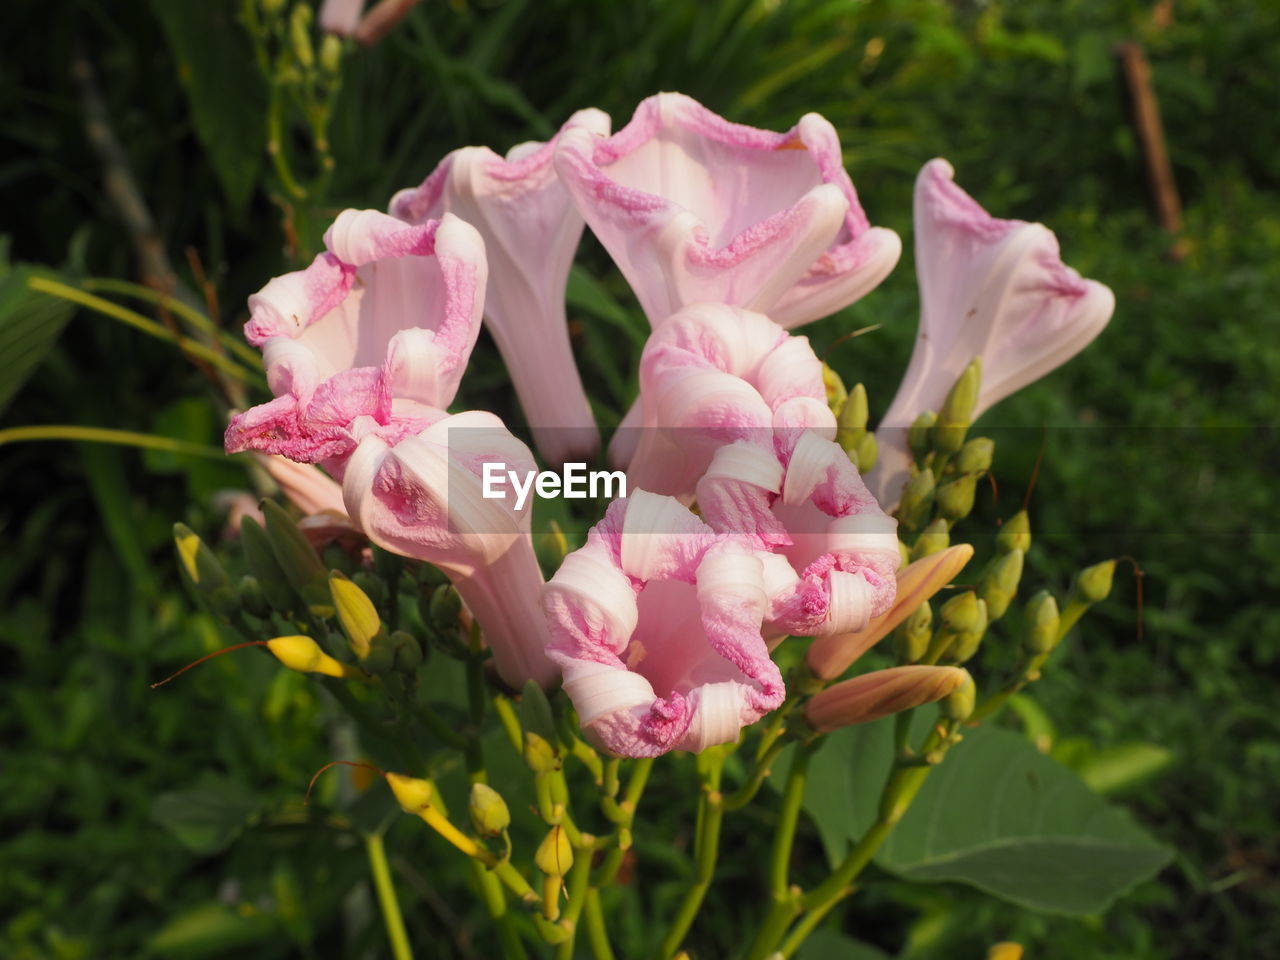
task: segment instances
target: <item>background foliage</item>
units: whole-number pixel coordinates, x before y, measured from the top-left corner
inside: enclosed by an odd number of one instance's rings
[[[84,57],[181,280],[195,291],[206,273],[224,326],[238,330],[246,296],[314,243],[331,214],[348,205],[381,207],[396,188],[417,183],[446,151],[465,142],[507,146],[550,133],[573,109],[592,104],[623,122],[641,97],[678,88],[735,120],[782,129],[811,109],[833,120],[870,218],[910,236],[910,184],[925,159],[947,155],[961,183],[994,213],[1048,222],[1073,267],[1114,287],[1120,308],[1109,330],[1076,362],[998,408],[982,422],[999,444],[1000,499],[970,523],[991,529],[1021,503],[1043,435],[1044,461],[1030,503],[1041,545],[1028,577],[1063,588],[1072,570],[1106,556],[1130,554],[1144,569],[1142,631],[1137,630],[1137,581],[1126,580],[1073,637],[1010,730],[1021,729],[1103,791],[1118,786],[1147,829],[1177,850],[1175,862],[1104,915],[1077,920],[1024,910],[954,883],[918,887],[878,873],[845,917],[845,930],[891,955],[918,958],[976,955],[997,938],[1022,940],[1035,957],[1253,957],[1280,953],[1275,800],[1280,748],[1274,705],[1280,622],[1269,607],[1280,557],[1274,489],[1280,348],[1280,123],[1272,80],[1280,54],[1280,8],[1264,0],[1157,4],[1132,0],[1005,3],[904,0],[604,4],[566,0],[424,3],[380,46],[347,57],[329,132],[335,172],[323,195],[287,210],[264,150],[269,95],[234,3],[58,2],[11,8],[0,85],[0,209],[4,210],[0,316],[39,316],[43,338],[5,342],[2,426],[75,422],[218,444],[225,401],[173,348],[97,314],[19,302],[21,263],[47,265],[72,276],[139,278],[139,267],[86,136],[84,101],[69,64]],[[180,591],[170,558],[170,523],[180,518],[215,541],[223,520],[217,492],[249,485],[239,464],[83,444],[6,445],[0,464],[0,644],[9,666],[1,698],[0,953],[9,958],[214,955],[240,944],[244,956],[378,956],[383,948],[358,843],[298,800],[312,770],[343,751],[311,686],[258,657],[227,658],[154,693],[148,683],[227,639]],[[603,424],[613,424],[632,392],[642,329],[631,295],[589,238],[572,291],[575,344]],[[909,254],[880,291],[806,333],[849,382],[866,381],[874,415],[886,406],[911,346],[916,304]],[[1154,226],[1113,44],[1133,38],[1149,52],[1186,217],[1186,259],[1169,259],[1171,239]],[[650,787],[665,828],[638,849],[637,880],[621,908],[621,943],[642,940],[646,912],[670,900],[690,834],[688,780]],[[756,896],[768,824],[757,847],[746,842],[720,865],[725,890],[698,929],[706,955],[717,955]],[[411,933],[471,957],[478,922],[417,882]],[[520,421],[495,351],[479,348],[460,401]],[[392,843],[406,876],[435,879],[444,849],[406,824]],[[1109,777],[1107,763],[1133,770],[1132,744],[1146,745],[1154,778]],[[315,159],[297,115],[286,142],[304,169]],[[822,863],[822,837],[806,825],[797,856]],[[849,342],[846,332],[883,325]]]

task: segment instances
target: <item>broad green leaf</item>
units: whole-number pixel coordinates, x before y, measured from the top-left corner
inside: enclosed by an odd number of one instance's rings
[[[1075,774],[1040,752],[1017,733],[983,726],[966,732],[964,739],[930,775],[911,808],[876,856],[877,864],[906,880],[963,882],[1025,907],[1079,916],[1099,912],[1135,884],[1150,877],[1169,860],[1172,853],[1138,826],[1126,811],[1108,805]],[[892,757],[892,720],[838,731],[812,760],[805,807],[818,825],[829,856],[836,861],[875,819],[879,796]]]
[[[196,853],[209,854],[225,849],[259,812],[260,806],[257,798],[241,782],[207,774],[193,788],[165,793],[156,798],[151,811],[152,819],[164,827],[185,846]]]
[[[18,391],[52,347],[71,315],[74,307],[67,302],[28,289],[28,279],[35,274],[47,275],[51,272],[24,266],[6,270],[0,278],[0,414],[4,411]]]
[[[279,936],[277,925],[271,916],[257,912],[243,913],[219,902],[208,902],[186,911],[171,920],[152,937],[149,947],[152,953],[165,957],[193,958],[227,956],[227,951],[257,943]]]
[[[238,5],[228,0],[208,0],[196,3],[153,0],[151,6],[165,33],[193,118],[196,131],[233,209],[244,209],[257,180],[265,149],[266,97],[265,82],[255,67],[248,36],[234,16]]]
[[[850,937],[834,929],[824,928],[816,931],[808,937],[796,955],[797,960],[888,960],[888,954],[873,946]]]

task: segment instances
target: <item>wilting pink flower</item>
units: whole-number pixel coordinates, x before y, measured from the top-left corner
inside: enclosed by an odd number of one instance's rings
[[[581,129],[563,133],[556,151],[555,166],[589,225],[621,269],[654,328],[685,306],[696,303],[724,303],[766,313],[788,329],[815,320],[852,303],[877,285],[895,265],[902,245],[893,231],[871,227],[844,169],[838,139],[830,123],[817,114],[807,114],[789,132],[777,133],[728,122],[688,97],[666,92],[643,101],[626,127],[606,139]],[[615,463],[626,465],[634,448],[634,431],[620,431],[610,451]],[[635,408],[622,425],[633,428],[639,421]]]
[[[570,554],[546,588],[544,601],[552,639],[548,653],[563,669],[564,689],[573,702],[584,730],[596,744],[618,756],[652,757],[676,749],[694,752],[736,739],[741,728],[779,706],[785,693],[781,675],[770,657],[760,630],[769,605],[762,557],[740,538],[717,535],[674,499],[634,490],[627,499],[613,502],[604,519],[591,530],[586,546]]]
[[[718,532],[747,535],[771,553],[766,576],[771,605],[765,622],[767,635],[830,636],[864,629],[871,618],[883,614],[895,600],[895,573],[901,561],[896,534],[896,522],[885,514],[870,495],[847,455],[837,444],[809,430],[779,450],[743,440],[720,449],[697,487],[698,505],[707,523]]]
[[[896,667],[870,672],[836,684],[817,694],[805,706],[805,720],[818,731],[825,733],[850,725],[868,722],[945,698],[971,679],[966,669],[954,667],[914,665]]]
[[[360,21],[365,0],[324,0],[319,13],[319,22],[323,31],[345,37],[349,37],[355,34]]]
[[[391,201],[391,214],[413,224],[451,212],[476,227],[484,240],[490,269],[485,304],[485,321],[503,357],[541,454],[553,463],[594,456],[599,444],[598,431],[572,355],[565,312],[565,288],[584,222],[557,176],[552,163],[557,137],[548,142],[519,144],[504,159],[486,147],[466,147],[448,154],[420,187],[399,192]],[[572,115],[564,129],[579,128],[591,135],[608,134],[609,116],[591,108]]]
[[[510,483],[497,490],[501,497],[484,497],[484,463],[495,463],[524,477],[537,468],[528,448],[511,434],[499,418],[485,412],[468,412],[440,419],[424,430],[391,445],[376,436],[366,436],[348,462],[343,483],[345,501],[350,514],[373,542],[395,553],[428,561],[446,573],[481,627],[501,679],[517,690],[530,678],[547,688],[555,682],[557,671],[543,652],[549,637],[541,609],[542,576],[533,551],[530,529],[531,497],[517,509]]]
[[[378,211],[343,211],[325,235],[326,250],[308,268],[274,279],[250,299],[251,318],[245,329],[249,342],[262,348],[269,383],[276,399],[235,416],[226,433],[228,452],[250,449],[311,463],[323,462],[330,473],[340,479],[346,461],[362,438],[375,435],[390,444],[422,431],[446,415],[478,333],[487,269],[482,240],[473,228],[452,215],[413,227]]]
[[[821,365],[805,337],[793,336],[762,314],[720,304],[701,304],[682,309],[652,332],[642,356],[640,376],[643,431],[628,470],[628,485],[689,500],[718,448],[739,439],[788,450],[802,430],[813,429],[833,438],[836,420],[826,404]]]
[[[951,387],[976,356],[982,358],[982,384],[974,416],[1069,360],[1099,334],[1114,312],[1114,296],[1106,286],[1083,278],[1062,262],[1056,237],[1044,225],[993,218],[953,181],[954,170],[946,160],[936,159],[925,165],[916,180],[914,208],[916,263],[922,313],[916,342],[907,372],[877,434],[881,454],[869,485],[883,503],[895,500],[907,475],[906,429],[924,410],[938,411]]]
[[[302,464],[277,455],[256,454],[255,458],[277,484],[287,499],[306,515],[312,515],[327,511],[345,515],[345,508],[341,486],[316,466]]]

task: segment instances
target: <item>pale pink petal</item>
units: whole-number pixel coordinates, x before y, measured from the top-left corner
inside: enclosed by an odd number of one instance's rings
[[[360,21],[364,0],[324,0],[319,13],[319,23],[323,31],[345,37],[353,36]]]
[[[317,467],[309,464],[299,463],[281,456],[257,454],[255,458],[278,485],[289,501],[299,508],[305,516],[329,511],[345,514],[346,510],[341,486]]]

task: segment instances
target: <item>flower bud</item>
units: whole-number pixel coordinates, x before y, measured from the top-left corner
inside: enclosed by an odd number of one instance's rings
[[[352,670],[324,652],[313,638],[303,635],[294,635],[275,638],[267,641],[268,650],[287,668],[302,673],[314,673],[339,678],[348,676]]]
[[[289,0],[261,0],[261,7],[263,12],[268,18],[273,17],[282,12],[288,1]]]
[[[979,606],[978,598],[972,590],[966,590],[947,600],[940,609],[940,616],[943,626],[957,633],[973,632],[981,627],[985,627],[985,613]]]
[[[388,636],[384,631],[374,635],[371,640],[365,656],[361,658],[360,665],[365,672],[378,675],[388,674],[395,666],[395,651]]]
[[[271,608],[257,579],[250,575],[243,575],[236,590],[239,602],[248,613],[260,619],[265,619],[270,616]]]
[[[560,762],[555,750],[547,739],[536,733],[526,730],[523,754],[526,763],[530,770],[537,774],[548,773],[560,769]]]
[[[570,550],[569,542],[563,530],[555,520],[551,520],[546,531],[538,537],[535,547],[538,558],[543,564],[557,569],[563,562]]]
[[[908,617],[895,634],[895,653],[899,664],[909,664],[917,662],[925,655],[932,637],[933,612],[930,603],[926,601]]]
[[[943,716],[953,721],[964,722],[972,714],[976,704],[976,686],[971,676],[965,670],[966,680],[942,700],[940,705]]]
[[[417,670],[424,660],[424,653],[421,645],[416,637],[405,631],[399,630],[392,633],[388,639],[394,655],[394,668],[406,674],[410,674]]]
[[[385,779],[403,811],[412,815],[420,815],[431,806],[435,797],[435,787],[430,781],[411,777],[396,773],[390,772],[385,774]]]
[[[330,76],[336,76],[340,71],[342,55],[342,42],[336,35],[328,34],[323,38],[320,54],[320,61],[321,69]]]
[[[925,468],[914,475],[904,487],[899,505],[898,516],[903,527],[909,531],[917,529],[924,523],[932,507],[935,489],[935,479],[932,469]]]
[[[931,522],[920,534],[911,550],[911,560],[915,561],[931,555],[947,548],[950,544],[949,529],[946,520],[939,518]]]
[[[866,426],[869,412],[865,387],[860,383],[853,388],[839,409],[836,438],[841,447],[850,455],[856,457],[859,443],[866,434]]]
[[[931,431],[931,438],[934,448],[944,454],[953,454],[960,450],[977,404],[981,383],[981,358],[975,358],[957,380],[945,400],[936,423]]]
[[[996,557],[988,566],[979,584],[978,594],[986,603],[989,620],[994,621],[999,619],[1004,615],[1017,592],[1024,565],[1024,552],[1016,549]]]
[[[472,822],[477,832],[486,836],[498,836],[510,826],[510,812],[502,796],[494,789],[483,783],[473,783],[469,800],[469,810]]]
[[[853,453],[853,461],[861,474],[867,474],[875,467],[879,454],[878,441],[874,433],[868,432],[859,440]]]
[[[937,421],[937,415],[931,411],[925,411],[918,416],[908,430],[907,439],[908,446],[916,462],[921,463],[931,450],[930,431]]]
[[[967,671],[952,667],[928,666],[898,666],[865,674],[836,684],[817,694],[805,706],[805,719],[815,730],[824,733],[847,726],[870,721],[945,698],[970,678]]]
[[[1030,549],[1031,539],[1029,516],[1025,509],[1020,511],[1003,524],[997,537],[997,547],[1002,552],[1008,552],[1016,549],[1026,552]]]
[[[299,3],[293,9],[290,17],[289,30],[290,41],[295,59],[304,70],[309,70],[314,64],[314,51],[312,43],[310,30],[312,18],[312,9],[307,3]]]
[[[938,511],[941,516],[954,522],[964,518],[972,511],[975,500],[978,474],[964,474],[944,484],[937,489],[935,497]]]
[[[281,506],[271,500],[264,500],[261,506],[266,526],[266,535],[277,563],[292,586],[316,616],[326,618],[333,615],[332,601],[327,584],[327,571],[316,552]]]
[[[1079,571],[1075,578],[1074,589],[1076,594],[1087,603],[1097,603],[1107,598],[1112,588],[1114,571],[1116,564],[1116,560],[1107,560]]]
[[[972,629],[960,632],[951,643],[947,652],[947,657],[958,663],[964,663],[971,659],[978,651],[988,625],[988,613],[985,601],[977,598],[975,606],[978,612],[978,621]]]
[[[1024,953],[1023,945],[1013,942],[1001,942],[990,947],[987,954],[986,960],[1022,960]]]
[[[565,831],[559,824],[552,827],[548,834],[540,844],[535,854],[535,866],[547,876],[555,878],[562,877],[570,870],[574,861],[574,854],[572,846]]]
[[[956,469],[960,474],[971,473],[986,473],[992,465],[995,446],[994,440],[986,437],[976,437],[966,441],[957,455],[955,462]]]
[[[1026,633],[1025,646],[1032,654],[1046,654],[1052,651],[1059,641],[1060,616],[1056,599],[1048,590],[1042,590],[1032,597],[1025,608]]]
[[[176,553],[182,569],[201,596],[206,598],[219,588],[229,586],[229,581],[226,572],[211,549],[202,541],[200,537],[184,524],[174,523],[173,530]]]
[[[339,622],[348,639],[352,651],[363,663],[369,656],[373,641],[385,632],[374,604],[358,585],[339,572],[335,571],[330,574],[329,585]]]
[[[827,403],[832,412],[838,415],[847,397],[848,393],[842,379],[834,369],[823,363],[822,368],[822,375]]]
[[[526,682],[519,701],[519,713],[523,729],[528,733],[537,734],[553,746],[558,740],[552,710],[547,696],[537,683],[531,680]]]
[[[242,521],[241,530],[242,548],[251,573],[257,581],[267,601],[273,609],[287,615],[295,606],[295,594],[276,559],[268,538],[262,527],[253,518],[246,518]]]
[[[425,618],[431,624],[442,631],[457,630],[461,609],[461,599],[456,589],[449,584],[441,584],[431,594]]]

